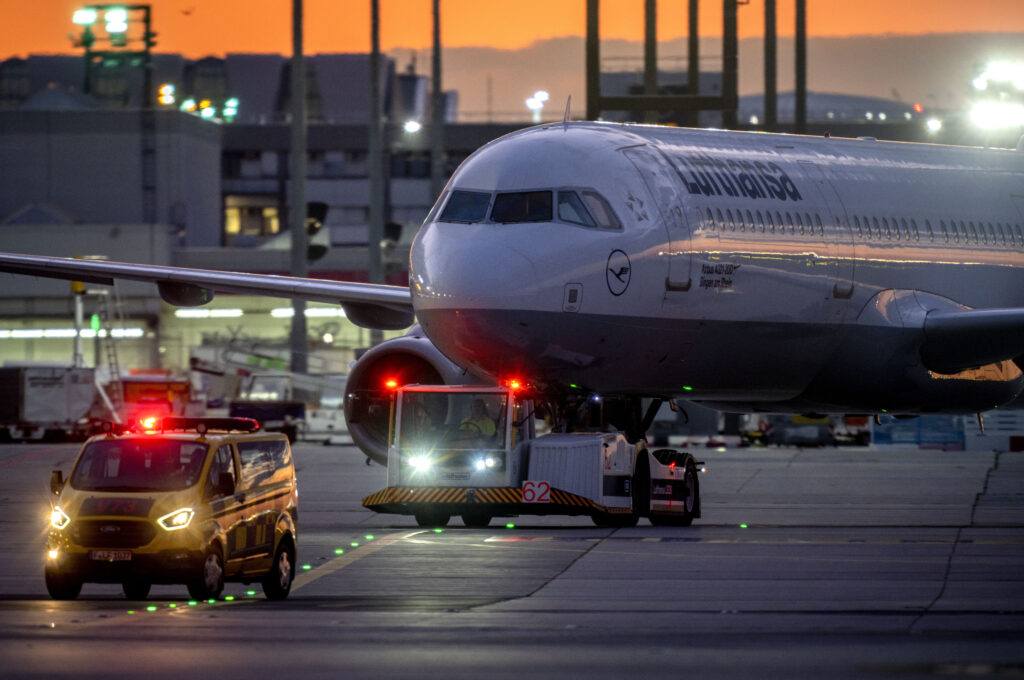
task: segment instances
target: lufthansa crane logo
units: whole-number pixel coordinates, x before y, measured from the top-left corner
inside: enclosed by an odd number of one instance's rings
[[[613,296],[620,296],[625,292],[629,285],[631,274],[631,266],[630,261],[626,253],[621,250],[616,249],[611,252],[607,260],[606,275],[606,279],[609,290]]]

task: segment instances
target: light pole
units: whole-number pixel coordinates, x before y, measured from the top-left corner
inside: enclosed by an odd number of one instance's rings
[[[291,232],[291,275],[304,279],[308,274],[308,243],[306,227],[306,95],[305,70],[303,47],[303,0],[293,0],[293,54],[291,68],[291,138],[290,153],[291,203],[289,207],[289,228]],[[294,298],[290,337],[291,371],[303,374],[308,371],[307,358],[308,341],[304,299]]]

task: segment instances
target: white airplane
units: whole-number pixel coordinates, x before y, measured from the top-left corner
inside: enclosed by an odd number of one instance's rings
[[[558,123],[522,130],[484,145],[459,167],[418,233],[411,251],[410,289],[229,272],[0,254],[0,271],[106,283],[118,278],[156,282],[168,303],[194,305],[210,300],[214,291],[304,298],[342,304],[352,322],[369,327],[403,328],[418,320],[409,334],[374,347],[352,367],[346,408],[353,437],[369,456],[383,460],[386,420],[372,400],[387,379],[433,384],[516,379],[529,382],[560,409],[594,394],[604,397],[603,420],[635,438],[642,437],[655,411],[641,412],[642,398],[683,398],[722,410],[830,413],[970,413],[997,408],[1023,408],[1024,296],[1024,151],[597,123]]]

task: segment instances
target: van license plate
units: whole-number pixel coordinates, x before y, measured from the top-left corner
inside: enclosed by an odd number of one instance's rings
[[[108,561],[129,561],[132,559],[132,555],[131,551],[123,550],[94,550],[89,552],[91,560]]]

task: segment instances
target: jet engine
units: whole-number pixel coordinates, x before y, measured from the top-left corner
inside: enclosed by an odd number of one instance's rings
[[[356,361],[348,377],[345,401],[345,414],[349,432],[354,442],[369,458],[383,465],[387,462],[387,442],[390,413],[390,392],[396,387],[411,384],[443,385],[481,383],[480,379],[454,364],[437,349],[423,333],[418,323],[404,336],[386,341],[369,350]]]

